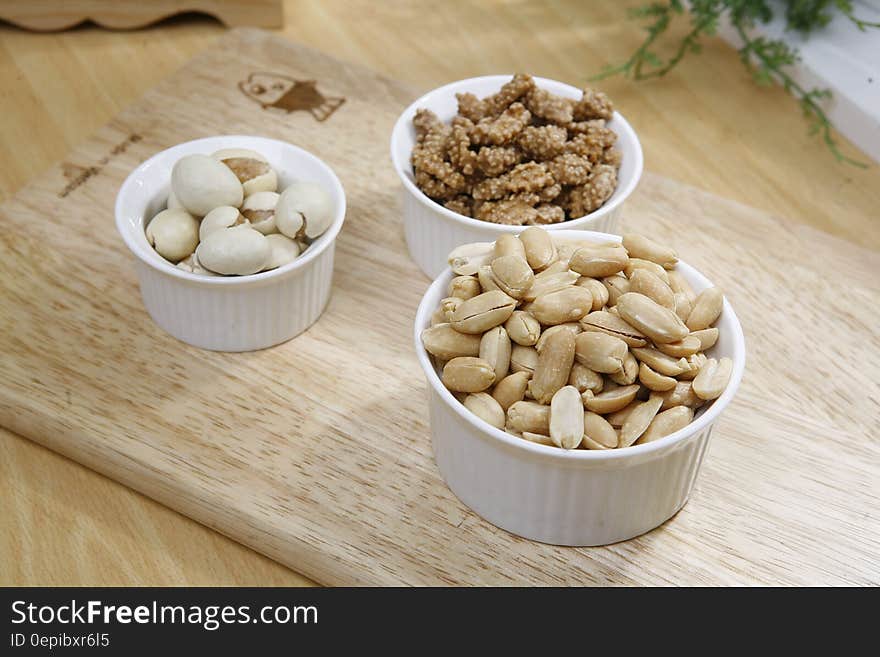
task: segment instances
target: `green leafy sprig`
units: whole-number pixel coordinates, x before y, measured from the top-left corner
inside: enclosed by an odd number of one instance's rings
[[[806,89],[792,78],[787,69],[799,60],[798,53],[783,41],[751,36],[750,31],[757,22],[766,23],[773,19],[774,9],[767,0],[691,0],[687,7],[682,0],[658,0],[629,11],[633,18],[646,21],[647,36],[630,58],[621,64],[605,68],[594,80],[620,75],[642,80],[664,76],[677,66],[687,54],[698,54],[701,50],[701,38],[715,34],[720,20],[726,16],[742,43],[738,54],[757,84],[764,86],[779,84],[797,100],[808,123],[810,134],[818,134],[837,160],[861,167],[868,165],[844,155],[833,135],[831,123],[821,104],[832,96],[828,89],[816,88]],[[785,5],[786,28],[807,34],[828,25],[837,10],[862,30],[880,27],[880,23],[866,21],[856,17],[850,0],[786,0]],[[689,14],[690,29],[680,40],[671,56],[663,58],[653,49],[673,21]]]

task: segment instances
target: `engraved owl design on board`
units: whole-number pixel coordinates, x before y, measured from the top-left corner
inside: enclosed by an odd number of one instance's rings
[[[271,73],[252,73],[247,80],[238,82],[239,89],[248,97],[261,105],[262,109],[277,108],[289,113],[297,111],[307,111],[319,122],[326,121],[345,101],[344,97],[326,97],[317,89],[317,80],[298,80],[288,76]]]

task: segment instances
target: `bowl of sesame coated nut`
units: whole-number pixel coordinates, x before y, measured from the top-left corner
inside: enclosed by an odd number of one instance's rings
[[[520,74],[477,77],[451,83],[425,94],[410,105],[397,120],[391,136],[391,160],[402,183],[404,228],[410,255],[426,275],[436,277],[446,266],[447,254],[460,244],[495,240],[500,234],[521,232],[525,226],[538,225],[548,230],[560,229],[616,232],[620,208],[638,184],[643,168],[643,154],[636,133],[605,94],[592,88],[580,89],[554,80]]]

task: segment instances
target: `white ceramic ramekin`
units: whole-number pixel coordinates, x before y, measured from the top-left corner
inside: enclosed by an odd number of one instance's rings
[[[393,128],[391,140],[391,156],[394,168],[402,182],[402,201],[405,236],[411,257],[429,278],[437,277],[446,266],[447,255],[458,245],[476,242],[493,241],[502,233],[519,233],[523,227],[494,224],[470,218],[451,211],[427,197],[415,184],[410,159],[415,140],[412,118],[418,109],[426,108],[435,112],[442,121],[449,122],[457,115],[456,93],[471,92],[481,98],[494,93],[513,76],[507,75],[494,75],[461,80],[436,89],[419,98],[402,113]],[[581,218],[542,227],[548,230],[585,230],[616,232],[621,206],[638,184],[643,168],[643,156],[640,143],[634,130],[619,112],[615,112],[608,126],[618,134],[617,148],[623,153],[616,191],[601,208]],[[582,90],[566,84],[545,78],[534,78],[538,86],[560,96],[581,99]]]
[[[742,330],[734,311],[726,300],[717,325],[720,331],[718,342],[709,352],[710,357],[728,356],[734,361],[730,382],[722,396],[699,412],[690,426],[649,444],[608,451],[576,450],[568,451],[525,441],[495,428],[472,414],[444,387],[420,339],[421,331],[430,325],[430,316],[445,295],[452,273],[448,268],[429,288],[419,306],[415,322],[416,354],[427,378],[433,450],[438,468],[451,490],[466,505],[493,524],[518,535],[551,544],[578,546],[604,545],[632,538],[655,528],[675,514],[686,503],[705,455],[714,422],[736,394],[745,365],[745,345]],[[555,238],[602,241],[621,240],[618,236],[594,232],[560,231]],[[712,284],[693,268],[680,261],[678,269],[698,293]]]
[[[137,167],[124,182],[118,194],[115,209],[117,227],[128,247],[135,256],[143,301],[149,314],[159,326],[180,340],[201,348],[223,351],[246,351],[264,348],[284,342],[305,330],[319,318],[329,299],[332,280],[335,240],[343,224],[346,206],[344,191],[338,178],[326,164],[305,150],[278,140],[252,136],[217,136],[183,143],[158,153]],[[252,275],[233,277],[209,277],[183,271],[160,256],[148,243],[144,232],[145,224],[165,206],[170,188],[171,170],[175,162],[185,155],[196,153],[210,154],[220,148],[250,148],[264,155],[279,175],[279,191],[295,180],[313,181],[324,187],[331,196],[334,209],[333,224],[298,259],[277,269]]]

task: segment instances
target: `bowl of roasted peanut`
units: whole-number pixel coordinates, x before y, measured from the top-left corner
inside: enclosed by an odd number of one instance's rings
[[[154,322],[175,337],[196,347],[222,351],[248,351],[273,346],[296,336],[317,321],[328,302],[331,290],[335,242],[344,220],[346,205],[344,190],[335,173],[316,156],[290,143],[262,137],[229,135],[204,138],[179,144],[155,154],[132,171],[119,190],[115,207],[117,229],[135,258],[143,303]]]
[[[602,545],[629,539],[659,526],[685,506],[695,482],[716,420],[735,395],[746,363],[743,332],[734,311],[719,289],[692,267],[679,260],[673,249],[641,234],[614,235],[589,231],[550,231],[530,226],[517,235],[505,233],[493,241],[459,246],[448,255],[448,266],[425,293],[415,320],[416,352],[427,379],[433,452],[441,475],[461,501],[488,521],[519,536],[553,544],[583,546]]]
[[[459,244],[493,240],[503,233],[515,234],[532,224],[551,230],[567,229],[616,232],[620,208],[639,183],[643,166],[642,150],[635,131],[603,92],[590,88],[581,89],[553,80],[519,74],[486,76],[458,81],[431,91],[413,102],[398,118],[391,135],[391,159],[402,186],[404,231],[410,255],[427,276],[434,278],[446,267],[446,255]]]

